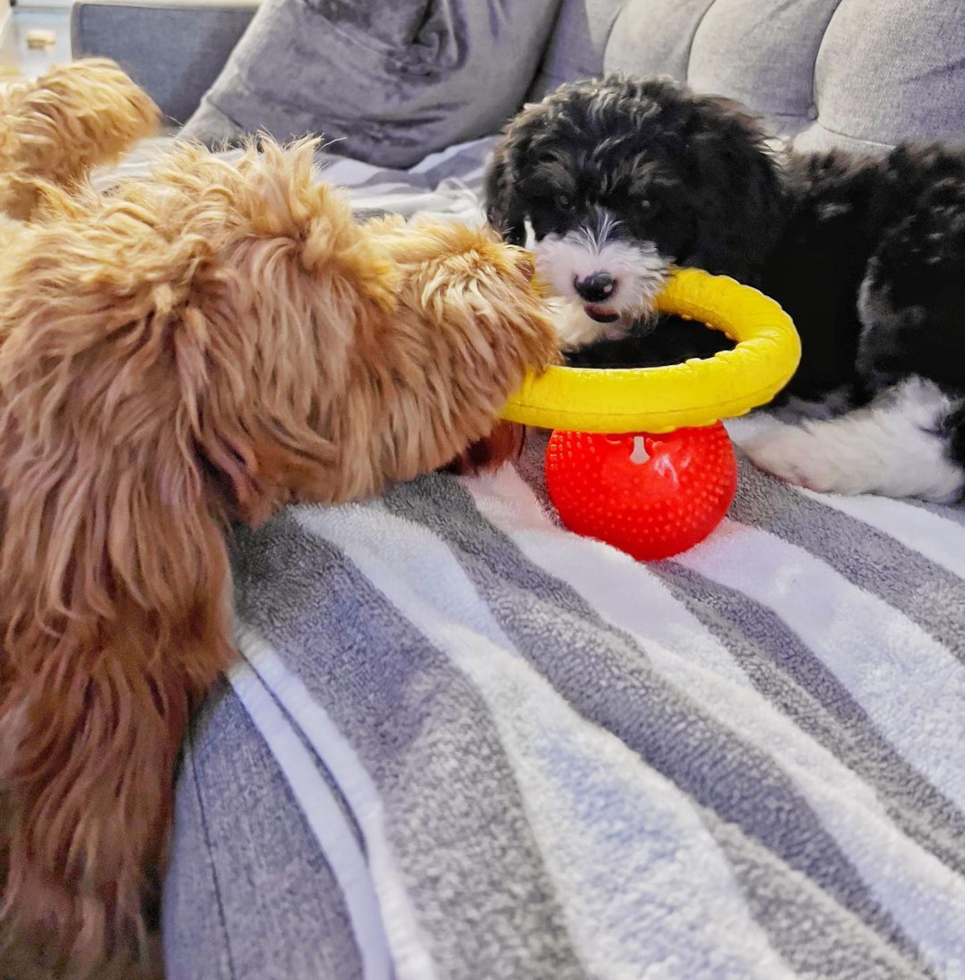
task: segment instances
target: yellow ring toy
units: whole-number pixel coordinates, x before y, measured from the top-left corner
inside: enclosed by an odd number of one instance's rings
[[[770,401],[789,381],[800,361],[801,345],[792,320],[774,300],[727,277],[715,276],[696,269],[679,269],[672,276],[657,300],[657,310],[701,322],[724,333],[737,343],[734,349],[667,367],[630,369],[599,369],[551,367],[542,374],[529,376],[501,414],[504,419],[537,427],[588,433],[669,432],[679,428],[707,426],[720,420],[740,416]]]

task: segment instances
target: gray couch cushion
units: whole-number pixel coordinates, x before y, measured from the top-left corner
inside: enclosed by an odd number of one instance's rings
[[[567,80],[597,75],[602,71],[604,54],[615,20],[625,4],[625,0],[564,0],[552,35],[529,97],[535,102]]]
[[[410,166],[434,150],[495,131],[517,108],[528,88],[555,17],[558,0],[513,0],[496,5],[468,0],[267,0],[199,109],[185,127],[185,134],[211,142],[262,129],[282,140],[312,132],[341,140],[336,151],[380,165]]]
[[[814,79],[818,117],[800,134],[798,145],[813,148],[843,142],[892,144],[903,139],[965,141],[965,4],[944,0],[843,0],[826,30],[816,62]]]
[[[93,0],[75,0],[71,8],[72,52],[75,58],[93,56],[108,57],[118,62],[157,103],[170,122],[182,125],[196,110],[202,96],[214,81],[254,15],[259,0]]]
[[[618,69],[642,74],[663,73],[688,81],[695,89],[731,96],[768,115],[776,129],[795,137],[795,145],[803,149],[845,148],[874,150],[904,139],[965,141],[965,4],[948,0],[745,0],[566,0],[542,66],[540,94],[563,80]]]

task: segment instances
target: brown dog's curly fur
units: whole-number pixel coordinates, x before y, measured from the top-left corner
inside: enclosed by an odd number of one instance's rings
[[[526,370],[555,360],[554,332],[532,284],[532,266],[526,254],[481,231],[454,224],[355,223],[346,201],[315,178],[311,141],[286,150],[268,141],[230,165],[191,145],[174,151],[149,180],[124,184],[106,198],[80,185],[69,192],[38,181],[33,219],[0,254],[0,785],[5,822],[3,920],[16,937],[38,937],[50,961],[90,968],[113,954],[146,957],[147,933],[164,864],[175,765],[191,707],[232,659],[231,578],[224,533],[232,519],[256,525],[289,501],[337,502],[378,493],[387,484],[444,466],[485,433]]]
[[[40,79],[0,88],[0,212],[21,220],[28,219],[37,202],[37,178],[67,189],[82,180],[93,167],[114,162],[139,139],[155,133],[161,113],[153,101],[123,73],[114,62],[104,59],[88,59],[54,69]]]

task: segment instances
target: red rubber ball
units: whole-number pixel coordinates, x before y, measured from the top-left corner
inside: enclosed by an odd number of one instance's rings
[[[659,560],[680,553],[705,539],[724,517],[736,492],[737,468],[733,446],[721,422],[711,426],[681,429],[658,435],[644,433],[609,435],[556,431],[551,435],[546,454],[547,489],[564,525],[576,533],[604,541],[641,560]]]

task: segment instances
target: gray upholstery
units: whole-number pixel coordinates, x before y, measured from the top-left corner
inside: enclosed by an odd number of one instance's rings
[[[514,0],[497,4],[461,0],[266,0],[222,73],[184,130],[188,135],[212,142],[263,129],[282,140],[314,132],[339,141],[337,152],[382,165],[410,166],[434,150],[491,133],[516,109],[531,79],[554,20],[558,0]]]
[[[349,136],[344,150],[383,164],[406,165],[446,143],[495,130],[526,96],[537,98],[567,79],[618,69],[639,73],[666,73],[688,80],[696,89],[730,95],[767,114],[776,128],[795,137],[798,147],[872,149],[904,140],[965,140],[965,4],[948,0],[604,0],[563,0],[554,16],[557,0],[515,0],[501,5],[501,17],[489,20],[490,5],[466,0],[397,0],[393,3],[270,0],[191,124],[194,135],[222,137],[266,125],[285,135],[321,129],[331,136]],[[106,54],[120,61],[175,120],[184,120],[219,72],[258,0],[150,0],[75,0],[74,54]],[[413,11],[436,12],[406,41]],[[378,8],[381,16],[366,26],[364,11]],[[416,51],[419,69],[405,63],[407,49]],[[358,12],[351,24],[339,10]]]
[[[115,0],[77,0],[72,7],[72,45],[74,57],[105,56],[114,59],[152,96],[172,123],[183,124],[196,109],[202,96],[215,79],[254,15],[259,0],[154,0],[132,3]]]
[[[849,148],[874,149],[906,139],[965,141],[965,4],[943,0],[767,0],[568,0],[545,58],[543,83],[605,70],[668,74],[686,80],[698,90],[731,96],[768,115],[776,129],[795,136],[795,145],[803,149]]]
[[[538,100],[567,80],[599,74],[603,69],[604,52],[616,19],[626,0],[563,0],[555,28],[540,65],[540,70],[530,93],[531,100]]]

